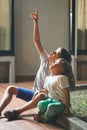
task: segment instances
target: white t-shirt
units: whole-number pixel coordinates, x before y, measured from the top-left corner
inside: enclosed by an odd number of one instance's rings
[[[63,91],[62,90],[63,88],[67,88],[70,87],[69,80],[67,76],[63,75],[57,75],[55,76],[50,76],[46,77],[45,83],[44,84],[44,88],[48,90],[49,91],[48,96],[49,97],[59,100],[61,100],[64,104],[65,102],[65,95]]]
[[[39,69],[35,78],[34,85],[33,87],[35,91],[43,88],[43,87],[45,80],[46,76],[49,76],[50,72],[49,71],[49,66],[48,55],[46,51],[45,51],[41,53],[40,57],[40,61],[41,61]]]

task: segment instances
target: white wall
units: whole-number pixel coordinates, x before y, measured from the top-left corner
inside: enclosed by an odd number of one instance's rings
[[[37,8],[39,9],[39,23],[40,29],[41,41],[43,45],[44,48],[49,52],[56,49],[60,46],[65,48],[68,49],[69,43],[69,4],[68,0],[14,0],[14,14],[15,12],[14,18],[14,22],[15,38],[14,36],[15,44],[15,48],[16,66],[16,75],[35,75],[39,66],[39,59],[38,54],[33,43],[33,24],[32,20],[29,16],[29,14]]]

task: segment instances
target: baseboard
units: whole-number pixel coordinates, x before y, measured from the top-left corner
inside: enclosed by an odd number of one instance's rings
[[[17,82],[25,82],[30,81],[34,81],[35,77],[35,75],[30,75],[32,76],[28,75],[29,76],[23,75],[25,76],[21,75],[16,75],[15,80]]]

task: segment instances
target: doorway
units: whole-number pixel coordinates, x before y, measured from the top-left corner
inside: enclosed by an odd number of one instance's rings
[[[70,29],[71,38],[70,45],[70,49],[72,56],[72,64],[74,75],[76,80],[87,80],[87,68],[86,70],[87,66],[87,42],[86,44],[87,40],[87,0],[70,0],[70,21],[71,19],[70,24],[71,22],[70,26],[71,24]]]

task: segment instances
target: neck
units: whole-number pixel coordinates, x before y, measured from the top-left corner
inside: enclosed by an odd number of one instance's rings
[[[60,74],[51,73],[51,76],[55,76]]]

